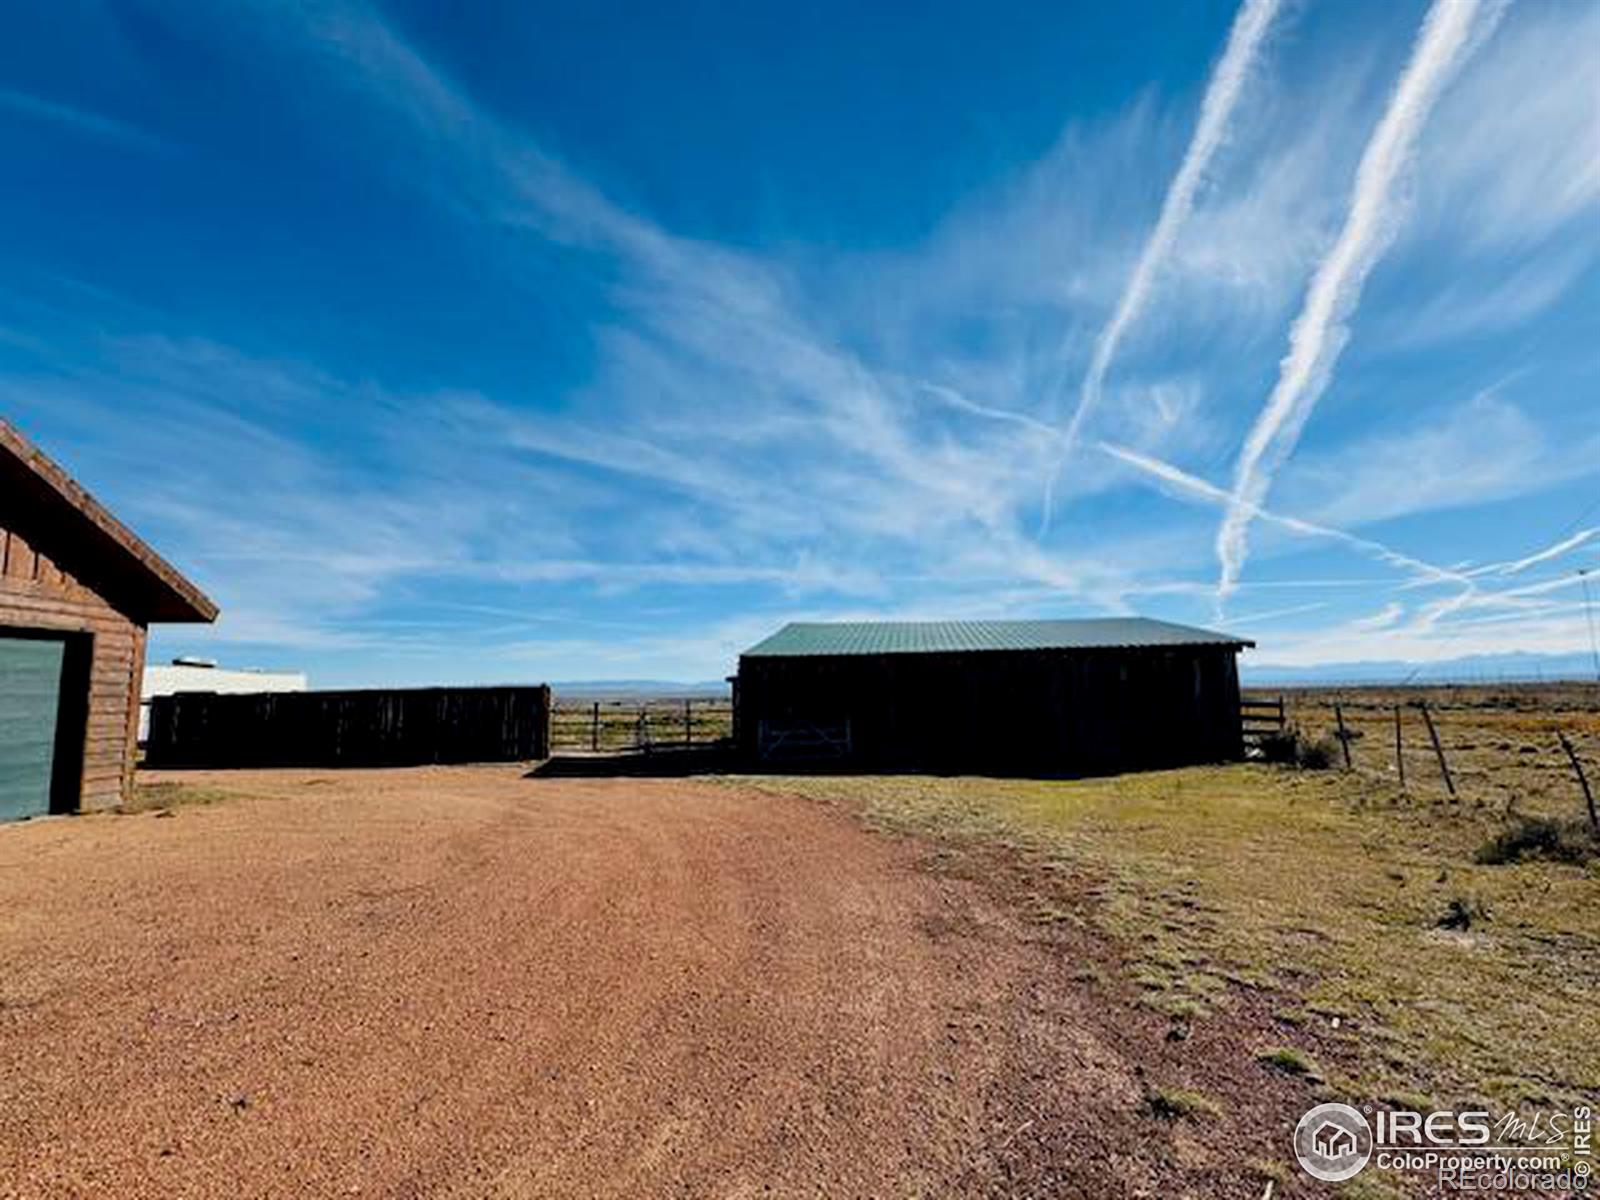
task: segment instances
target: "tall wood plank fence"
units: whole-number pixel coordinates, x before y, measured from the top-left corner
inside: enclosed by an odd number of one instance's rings
[[[235,695],[189,692],[154,699],[145,762],[154,767],[389,766],[543,759],[550,754],[551,691],[543,685],[532,687],[484,687],[319,691]]]

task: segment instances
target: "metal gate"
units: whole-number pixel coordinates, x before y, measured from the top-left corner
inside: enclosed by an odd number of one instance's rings
[[[714,696],[636,700],[555,700],[551,726],[552,747],[556,752],[631,753],[711,747],[726,740],[732,733],[732,705],[727,698]]]

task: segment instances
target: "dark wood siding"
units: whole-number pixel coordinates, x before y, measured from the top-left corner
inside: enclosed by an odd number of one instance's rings
[[[86,635],[90,640],[88,701],[78,806],[84,810],[104,809],[121,803],[130,784],[146,630],[15,529],[0,528],[0,629],[43,630]]]
[[[378,766],[533,760],[549,756],[551,697],[549,685],[527,687],[486,687],[320,691],[247,694],[184,692],[153,699],[146,752],[149,765],[167,767]]]
[[[1235,759],[1242,755],[1235,648],[1215,646],[1116,649],[775,657],[742,658],[736,688],[738,745],[747,756],[757,758],[763,727],[808,722],[830,729],[849,723],[851,759],[862,766],[1008,774],[1081,774]]]

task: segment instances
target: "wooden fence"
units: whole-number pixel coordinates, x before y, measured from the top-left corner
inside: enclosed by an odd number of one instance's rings
[[[327,691],[238,695],[192,692],[154,698],[145,761],[152,767],[389,766],[424,764],[536,760],[549,756],[551,703],[549,686]]]
[[[1286,713],[1284,700],[1281,695],[1271,699],[1243,697],[1240,703],[1243,740],[1247,748],[1259,747],[1264,738],[1283,733],[1286,727]]]
[[[551,745],[555,752],[635,752],[711,745],[732,735],[732,703],[727,697],[691,697],[647,700],[556,700],[551,723]]]

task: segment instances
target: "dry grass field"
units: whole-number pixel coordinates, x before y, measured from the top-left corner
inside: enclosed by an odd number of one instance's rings
[[[947,847],[946,868],[963,873],[974,860],[991,870],[990,848],[1000,846],[1015,860],[1033,921],[1085,929],[1103,938],[1105,953],[1096,964],[1108,985],[1132,988],[1144,1005],[1187,1030],[1244,1004],[1266,1014],[1241,1052],[1269,1056],[1288,1047],[1335,1091],[1407,1106],[1485,1100],[1501,1105],[1556,1106],[1600,1092],[1600,1018],[1591,1001],[1600,983],[1600,882],[1591,866],[1537,861],[1487,866],[1474,858],[1500,831],[1501,821],[1486,812],[1377,793],[1359,777],[1247,765],[1162,772],[1102,781],[1040,782],[969,779],[807,777],[761,784],[849,804],[883,827],[933,836]]]
[[[1370,688],[1320,688],[1254,692],[1258,696],[1284,696],[1289,720],[1313,738],[1332,739],[1337,729],[1334,705],[1340,705],[1351,739],[1352,767],[1372,782],[1398,785],[1394,739],[1395,708],[1400,708],[1402,752],[1408,793],[1419,798],[1449,799],[1419,705],[1425,702],[1435,723],[1461,804],[1503,812],[1575,817],[1583,812],[1581,791],[1556,735],[1563,732],[1588,768],[1591,786],[1600,791],[1600,685],[1569,683]]]
[[[1335,766],[1321,771],[1249,763],[1072,782],[914,777],[766,779],[759,786],[801,793],[851,808],[879,826],[936,839],[943,870],[993,874],[996,848],[1009,865],[1006,884],[1041,926],[1089,931],[1103,949],[1095,981],[1133,993],[1187,1034],[1223,1013],[1257,1014],[1245,1053],[1319,1081],[1328,1094],[1408,1107],[1473,1103],[1543,1109],[1589,1101],[1600,1091],[1600,1010],[1600,847],[1587,831],[1582,791],[1555,734],[1565,732],[1595,783],[1600,785],[1600,716],[1593,687],[1556,688],[1325,690],[1286,693],[1289,720],[1309,741],[1331,742]],[[1446,792],[1416,700],[1427,700],[1454,778],[1456,797]],[[1337,748],[1335,702],[1351,731],[1352,769],[1345,771]],[[1394,705],[1400,705],[1407,786],[1402,790],[1394,762]]]

